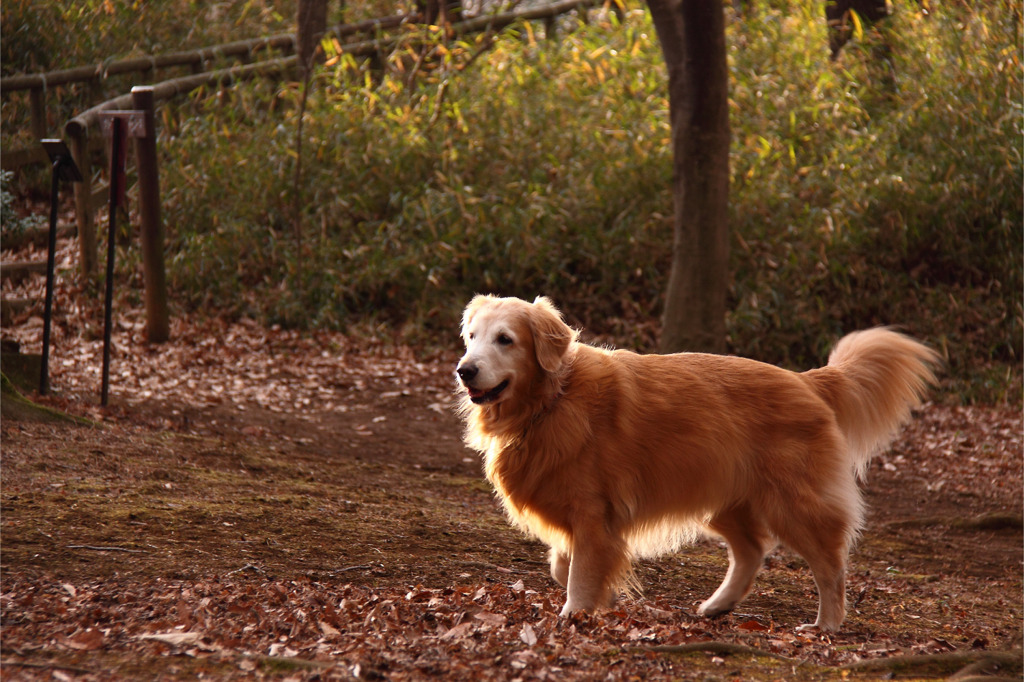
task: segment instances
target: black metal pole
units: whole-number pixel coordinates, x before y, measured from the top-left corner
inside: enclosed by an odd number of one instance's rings
[[[48,391],[48,369],[54,278],[58,204],[59,198],[59,187],[63,158],[57,158],[52,163],[51,204],[48,240],[48,247],[45,300],[43,337],[39,391],[40,395],[46,395]]]
[[[112,308],[117,212],[119,193],[121,148],[122,140],[121,130],[122,122],[119,118],[113,118],[111,122],[112,126],[112,141],[109,192],[109,222],[105,296],[103,361],[102,376],[101,405],[107,406],[109,395],[109,379],[112,325]]]

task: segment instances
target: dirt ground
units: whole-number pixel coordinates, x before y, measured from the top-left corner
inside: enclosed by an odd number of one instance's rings
[[[99,341],[67,338],[52,371],[56,394],[45,403],[93,419],[93,426],[2,420],[2,666],[4,679],[244,679],[252,677],[310,679],[834,679],[838,674],[942,679],[969,666],[1019,679],[1022,634],[1021,417],[1019,409],[927,406],[890,451],[873,462],[864,490],[870,509],[867,527],[852,557],[848,593],[852,610],[840,635],[799,635],[795,626],[813,619],[817,596],[804,562],[784,549],[774,552],[740,612],[711,622],[695,616],[695,606],[715,588],[727,565],[724,547],[710,539],[638,568],[644,593],[595,616],[557,618],[564,595],[548,576],[542,547],[508,527],[451,410],[453,351],[422,357],[405,348],[357,348],[341,335],[305,336],[243,324],[175,322],[175,342],[158,348],[142,344],[140,325],[129,320],[120,327],[110,408],[96,405]],[[882,672],[864,667],[882,660]]]
[[[116,329],[110,407],[98,407],[101,355],[96,309],[81,308],[75,291],[60,292],[51,366],[52,396],[35,400],[91,420],[91,426],[3,418],[0,499],[0,668],[4,680],[255,679],[560,679],[805,680],[904,678],[919,679],[1022,678],[1022,417],[1020,407],[925,407],[889,452],[874,460],[863,489],[870,509],[864,533],[851,558],[848,619],[839,635],[798,634],[796,626],[813,620],[817,605],[812,578],[804,562],[783,548],[770,555],[752,593],[735,614],[711,621],[695,615],[696,606],[714,590],[728,565],[724,546],[711,538],[637,569],[644,592],[594,616],[557,617],[564,595],[547,574],[544,548],[509,528],[482,474],[478,456],[461,445],[461,427],[451,408],[457,336],[439,340],[440,353],[356,341],[337,334],[300,334],[241,323],[175,318],[169,344],[146,345],[140,312],[121,312]],[[39,320],[31,311],[2,330],[29,352],[38,352]]]

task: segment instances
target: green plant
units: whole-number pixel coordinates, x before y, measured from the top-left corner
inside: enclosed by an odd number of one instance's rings
[[[278,186],[263,204],[241,208],[263,211],[256,221],[264,227],[239,236],[233,228],[187,220],[189,231],[181,260],[181,275],[202,280],[225,230],[247,244],[246,254],[260,254],[247,273],[277,282],[263,301],[271,319],[290,324],[346,324],[351,317],[377,313],[392,321],[428,323],[441,314],[446,325],[466,297],[479,289],[502,289],[524,294],[553,287],[576,290],[579,302],[602,295],[632,304],[627,292],[644,276],[603,265],[607,257],[635,263],[662,241],[665,222],[637,210],[638,199],[651,188],[664,199],[668,192],[665,107],[657,79],[644,75],[658,68],[655,54],[639,48],[650,39],[637,32],[578,31],[554,49],[540,44],[523,28],[523,36],[499,39],[481,59],[466,67],[485,44],[474,40],[432,47],[442,57],[410,85],[407,65],[417,62],[419,45],[411,43],[392,53],[389,70],[377,80],[349,59],[339,58],[319,77],[309,101],[304,224],[318,226],[311,252],[296,259],[287,237],[291,188],[281,183],[294,162],[283,147],[295,130],[296,90],[271,91],[257,84],[239,94],[238,106],[253,110],[203,167],[220,177],[235,176],[231,192],[247,181]],[[202,119],[187,119],[178,139],[203,147],[220,144]],[[223,207],[229,187],[209,184],[198,191],[225,193],[198,203]],[[567,111],[579,112],[575,126],[552,126]],[[259,111],[279,111],[276,127],[269,131]],[[258,168],[251,164],[252,145],[265,147]],[[232,172],[243,162],[244,174]]]
[[[10,184],[14,174],[8,171],[0,171],[0,239],[9,243],[8,240],[16,240],[20,241],[20,237],[28,230],[41,226],[46,222],[44,218],[38,215],[22,216],[17,212],[14,206],[15,197],[10,191]]]
[[[224,0],[213,3],[196,0],[160,0],[145,2],[134,0],[76,0],[68,2],[39,2],[35,0],[5,0],[0,11],[0,71],[5,75],[33,73],[107,64],[113,60],[213,47],[225,43],[295,31],[296,0]],[[49,123],[54,131],[70,118],[108,98],[128,93],[133,86],[182,76],[185,71],[180,67],[140,73],[106,76],[91,82],[52,86],[46,89]],[[5,93],[2,122],[3,144],[9,148],[34,141],[29,135],[29,110],[28,91]],[[333,25],[401,11],[402,6],[373,0],[355,4],[335,3],[327,21]],[[208,67],[229,66],[235,60],[219,58],[211,49]],[[280,56],[256,53],[254,60]]]
[[[735,88],[734,225],[739,237],[731,330],[737,351],[809,367],[843,331],[876,324],[900,324],[940,347],[948,358],[954,391],[963,396],[991,395],[992,387],[979,381],[993,363],[1018,367],[997,395],[1019,396],[1022,326],[1022,184],[1019,37],[1011,16],[999,9],[967,11],[946,7],[929,18],[913,3],[900,3],[882,31],[848,47],[834,69],[820,52],[816,61],[805,57],[824,37],[798,29],[809,21],[780,10],[762,9],[766,31],[759,36],[777,49],[749,44],[758,36],[744,30],[745,49],[735,51],[736,69],[757,77],[738,78]],[[887,43],[890,62],[880,65],[878,43]],[[893,73],[892,79],[877,78],[880,68]]]
[[[634,347],[653,349],[669,262],[672,206],[667,91],[659,47],[646,13],[633,8],[621,24],[609,16],[545,41],[529,23],[497,35],[448,40],[411,31],[399,46],[365,64],[327,44],[328,64],[313,77],[303,124],[303,182],[293,187],[300,86],[253,81],[219,91],[202,91],[161,109],[161,170],[171,289],[184,306],[297,327],[359,328],[449,346],[462,304],[475,292],[553,296],[578,324],[600,339]],[[1020,34],[1012,15],[998,7],[943,5],[925,17],[916,3],[897,1],[895,15],[844,48],[840,61],[830,62],[820,2],[789,0],[755,4],[729,21],[731,83],[733,280],[728,330],[731,351],[798,369],[819,365],[837,336],[865,325],[898,324],[940,348],[950,361],[946,391],[964,400],[1020,400],[1022,336],[1022,140]]]

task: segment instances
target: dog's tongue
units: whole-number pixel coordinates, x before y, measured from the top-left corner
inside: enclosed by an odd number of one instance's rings
[[[476,398],[485,395],[486,391],[469,387],[467,387],[468,395],[472,398]]]

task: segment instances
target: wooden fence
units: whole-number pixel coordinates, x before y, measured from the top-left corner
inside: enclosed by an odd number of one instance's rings
[[[48,136],[46,100],[52,89],[72,84],[89,83],[98,84],[113,76],[135,73],[155,73],[159,70],[188,67],[193,75],[201,75],[221,59],[238,59],[244,64],[252,61],[261,53],[275,50],[285,53],[294,53],[297,40],[295,34],[291,33],[234,42],[193,50],[156,55],[150,55],[36,74],[21,74],[0,78],[0,92],[7,96],[14,92],[29,91],[30,131],[37,140]],[[416,15],[397,15],[337,26],[330,30],[333,35],[340,37],[391,29],[416,20]],[[13,170],[32,163],[48,163],[47,156],[37,144],[27,147],[4,150],[2,162],[4,170]]]

